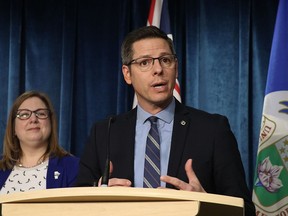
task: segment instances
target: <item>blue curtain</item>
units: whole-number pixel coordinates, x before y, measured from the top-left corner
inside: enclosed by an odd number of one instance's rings
[[[67,150],[80,157],[92,123],[111,115],[127,111],[132,108],[133,89],[125,84],[121,71],[120,46],[125,35],[133,29],[146,25],[150,2],[149,0],[113,0],[107,1],[79,0],[0,0],[0,139],[3,140],[8,113],[15,98],[26,90],[39,90],[48,94],[54,104],[59,124],[59,137],[61,145]],[[179,79],[183,103],[209,112],[223,114],[229,118],[232,129],[236,136],[247,176],[247,181],[251,187],[255,166],[262,109],[269,57],[278,0],[169,0],[169,9],[174,41],[180,64],[179,71]]]

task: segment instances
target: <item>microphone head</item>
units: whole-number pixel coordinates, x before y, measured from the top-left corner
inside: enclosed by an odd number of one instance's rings
[[[111,115],[110,117],[109,115],[109,123],[113,123],[114,122],[116,118],[115,115]]]

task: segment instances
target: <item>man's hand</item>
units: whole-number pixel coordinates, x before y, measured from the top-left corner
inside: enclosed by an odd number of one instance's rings
[[[127,179],[114,178],[110,178],[112,179],[109,179],[108,183],[108,187],[116,186],[120,186],[129,187],[132,185],[131,181]],[[110,167],[109,174],[111,177],[111,173],[113,172],[113,165],[111,161],[110,162]],[[99,188],[101,186],[102,178],[102,176],[99,180],[98,185]]]
[[[193,170],[192,165],[192,159],[188,159],[185,165],[185,169],[187,176],[189,180],[189,183],[187,183],[177,178],[169,176],[161,176],[160,179],[162,181],[170,184],[181,190],[190,191],[202,192],[206,192],[202,186],[195,173]]]

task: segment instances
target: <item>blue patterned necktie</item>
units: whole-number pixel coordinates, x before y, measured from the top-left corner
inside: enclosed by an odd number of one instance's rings
[[[143,187],[146,188],[155,188],[160,187],[160,140],[157,126],[157,122],[158,118],[154,116],[152,116],[147,119],[151,122],[151,127],[147,137],[146,148],[145,158],[144,173],[144,178]]]

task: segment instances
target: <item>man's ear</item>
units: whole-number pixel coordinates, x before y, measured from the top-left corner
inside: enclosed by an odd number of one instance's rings
[[[124,79],[125,80],[127,84],[131,85],[132,83],[131,78],[131,74],[129,66],[125,65],[122,66],[122,71]]]

